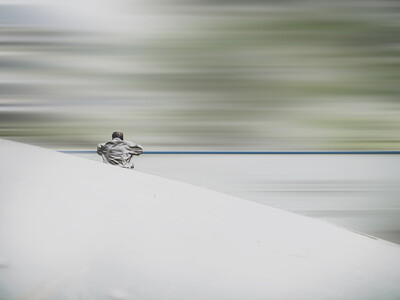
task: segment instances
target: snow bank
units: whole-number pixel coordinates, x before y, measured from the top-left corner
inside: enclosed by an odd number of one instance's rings
[[[0,139],[0,298],[13,299],[247,299],[400,299],[400,246],[381,240],[348,231],[326,223],[273,208],[179,182],[99,163],[36,147]]]

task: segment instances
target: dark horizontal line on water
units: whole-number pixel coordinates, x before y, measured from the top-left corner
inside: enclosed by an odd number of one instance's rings
[[[295,154],[400,154],[400,151],[145,151],[141,154],[236,154]],[[76,154],[94,154],[97,152],[94,150],[60,150],[57,152]]]

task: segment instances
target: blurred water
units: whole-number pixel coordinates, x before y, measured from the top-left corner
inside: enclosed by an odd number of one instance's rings
[[[144,154],[135,159],[136,170],[138,171],[175,179],[276,207],[324,220],[354,230],[388,240],[400,244],[400,156],[396,155],[186,155],[164,155]],[[95,154],[79,154],[79,156],[101,162],[101,158]]]

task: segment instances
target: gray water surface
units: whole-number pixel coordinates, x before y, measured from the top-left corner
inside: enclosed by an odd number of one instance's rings
[[[193,184],[268,205],[327,221],[334,224],[400,244],[400,155],[203,155],[172,155],[144,154],[135,158],[136,171],[153,174]],[[101,158],[95,154],[79,154],[78,156],[101,162]]]

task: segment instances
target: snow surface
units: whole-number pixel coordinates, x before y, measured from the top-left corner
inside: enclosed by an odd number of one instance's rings
[[[400,299],[400,246],[381,240],[345,230],[327,223],[176,181],[104,164],[36,147],[0,139],[0,299],[243,299]]]

